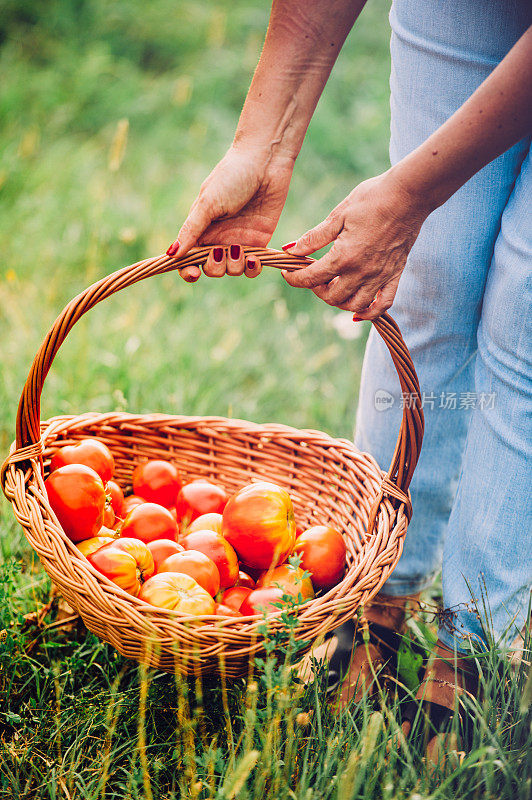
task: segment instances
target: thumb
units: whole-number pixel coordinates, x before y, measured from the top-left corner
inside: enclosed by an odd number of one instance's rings
[[[303,256],[311,254],[335,240],[343,228],[343,221],[340,216],[335,214],[329,216],[315,227],[306,232],[296,241],[283,246],[282,249],[292,255],[299,255]]]
[[[196,200],[191,209],[187,218],[183,224],[178,234],[177,240],[179,247],[171,254],[175,257],[183,257],[192,247],[196,245],[200,237],[212,221],[213,215],[205,202]]]

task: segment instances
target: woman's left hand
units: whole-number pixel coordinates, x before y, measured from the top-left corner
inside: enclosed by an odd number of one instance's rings
[[[393,169],[360,184],[331,212],[325,220],[293,243],[284,246],[282,250],[295,255],[308,255],[332,242],[333,246],[324,256],[309,266],[291,272],[283,271],[284,279],[294,287],[309,288],[320,298],[330,305],[353,312],[361,319],[374,319],[386,311],[392,305],[407,257],[430,210],[424,207],[420,200],[411,196],[397,181]]]

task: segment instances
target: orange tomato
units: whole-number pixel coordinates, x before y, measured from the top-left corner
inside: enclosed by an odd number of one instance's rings
[[[151,605],[177,611],[187,616],[192,615],[213,615],[215,611],[215,603],[213,599],[193,578],[186,574],[166,572],[155,575],[147,580],[141,588],[138,597]]]
[[[76,545],[80,552],[86,557],[108,543],[113,542],[115,538],[114,536],[98,535],[98,536],[87,539],[80,542]]]
[[[295,527],[294,514],[291,499],[286,491],[272,483],[258,482],[243,487],[229,499],[223,513],[222,533],[234,548],[239,558],[248,566],[267,569],[283,562],[292,550],[295,540]]]
[[[264,573],[257,582],[257,589],[270,586],[277,586],[283,590],[284,594],[288,594],[296,598],[301,594],[304,601],[314,598],[314,592],[311,580],[307,577],[303,577],[304,572],[300,567],[296,568],[288,564],[284,564]]]
[[[216,603],[215,606],[215,615],[225,617],[236,617],[234,618],[242,617],[242,615],[239,611],[224,604]]]
[[[241,586],[246,587],[250,589],[255,589],[256,584],[252,577],[244,571],[240,570],[238,576],[235,586]]]
[[[346,564],[346,546],[342,535],[332,527],[326,526],[314,526],[303,532],[296,541],[294,552],[301,556],[301,567],[311,573],[313,586],[318,590],[328,590],[337,584],[341,579],[344,573]]]
[[[281,610],[274,604],[283,603],[283,591],[277,587],[270,586],[253,590],[247,595],[239,609],[243,616],[249,616],[266,613],[273,613]]]
[[[83,464],[94,470],[101,478],[105,485],[113,476],[114,470],[114,459],[108,447],[97,439],[91,438],[87,438],[73,445],[67,445],[59,449],[52,457],[50,467],[50,471],[52,472],[59,468],[69,464]]]
[[[159,539],[177,539],[178,530],[176,522],[169,511],[161,505],[146,502],[136,506],[127,515],[120,532],[122,536],[137,538],[146,543]]]
[[[210,530],[220,534],[222,533],[222,514],[218,513],[211,513],[207,514],[204,514],[197,518],[190,524],[186,530],[186,535],[198,530]]]
[[[120,486],[114,481],[108,481],[105,486],[107,499],[108,497],[115,513],[115,517],[121,517],[124,503],[124,495]]]
[[[106,499],[104,485],[99,475],[91,468],[85,465],[77,464],[68,464],[58,468],[48,476],[45,482],[45,486],[50,504],[67,536],[75,543],[96,536],[102,526]]]
[[[251,592],[252,590],[243,586],[239,586],[237,587],[231,587],[224,592],[221,599],[223,604],[233,609],[238,611],[244,601]]]
[[[166,539],[159,539],[148,543],[147,545],[154,559],[155,571],[159,572],[160,566],[169,556],[179,552],[183,552],[184,548],[174,540]]]
[[[238,559],[236,553],[230,544],[220,535],[210,530],[197,530],[189,533],[180,540],[184,548],[188,551],[192,550],[201,552],[208,556],[216,565],[219,571],[220,579],[220,588],[224,589],[234,585],[237,580],[239,572]]]
[[[150,460],[137,466],[133,472],[132,481],[134,493],[149,502],[156,503],[167,508],[175,506],[177,496],[182,484],[178,470],[173,463],[162,460]]]
[[[189,575],[193,578],[213,597],[216,595],[220,587],[220,576],[219,571],[215,563],[207,556],[201,552],[193,550],[185,551],[170,556],[161,563],[159,570],[159,574],[166,572],[170,572],[181,573]]]
[[[121,518],[124,519],[130,512],[134,508],[146,502],[143,498],[139,497],[136,495],[130,495],[124,498],[124,502],[122,506],[121,513]]]
[[[182,531],[190,525],[190,523],[200,516],[210,513],[222,513],[227,501],[227,495],[224,489],[217,485],[203,479],[200,479],[184,485],[181,489],[177,497],[176,506],[177,517],[181,522]]]
[[[109,528],[113,528],[115,524],[116,519],[114,510],[112,505],[110,502],[106,502],[105,509],[104,507],[103,525]]]
[[[154,574],[154,563],[152,555],[146,545],[140,540],[133,538],[119,538],[103,546],[87,556],[90,563],[104,575],[126,591],[133,595],[138,596],[142,583]]]

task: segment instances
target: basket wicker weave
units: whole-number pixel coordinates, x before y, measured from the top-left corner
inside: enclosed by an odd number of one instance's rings
[[[81,616],[87,628],[111,644],[123,655],[168,670],[190,674],[222,672],[230,678],[246,674],[251,658],[264,652],[263,641],[257,629],[264,623],[260,617],[233,618],[209,617],[194,619],[150,606],[131,596],[95,570],[64,533],[47,500],[44,484],[50,457],[57,448],[89,436],[99,438],[112,450],[116,464],[116,478],[123,487],[129,486],[134,466],[146,458],[175,459],[185,479],[203,476],[215,479],[231,491],[256,478],[275,481],[290,491],[299,524],[330,523],[342,532],[348,549],[348,567],[344,579],[335,588],[300,607],[296,638],[310,643],[354,615],[358,607],[370,601],[394,569],[400,555],[411,509],[407,492],[419,455],[424,428],[417,377],[408,350],[394,321],[386,314],[373,322],[393,357],[403,392],[408,393],[396,448],[389,471],[385,474],[370,455],[359,452],[352,443],[312,430],[300,430],[277,424],[260,425],[234,419],[115,413],[57,417],[40,422],[40,398],[44,381],[59,348],[76,321],[92,307],[114,293],[148,277],[195,264],[203,267],[210,248],[194,248],[183,260],[161,255],[122,269],[97,282],[72,300],[57,318],[36,355],[21,396],[17,418],[16,439],[2,468],[2,486],[16,517],[49,576]],[[262,264],[289,269],[298,268],[311,261],[268,249],[244,248],[246,254],[260,257]],[[282,625],[279,611],[268,618],[272,629]]]

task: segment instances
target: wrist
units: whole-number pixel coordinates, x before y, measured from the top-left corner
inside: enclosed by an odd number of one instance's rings
[[[403,160],[389,169],[383,176],[387,185],[386,189],[394,200],[394,205],[410,216],[418,218],[424,221],[429,214],[437,208],[439,204],[435,200],[431,193],[427,190],[426,185],[417,181],[415,175],[409,170],[403,168]]]

